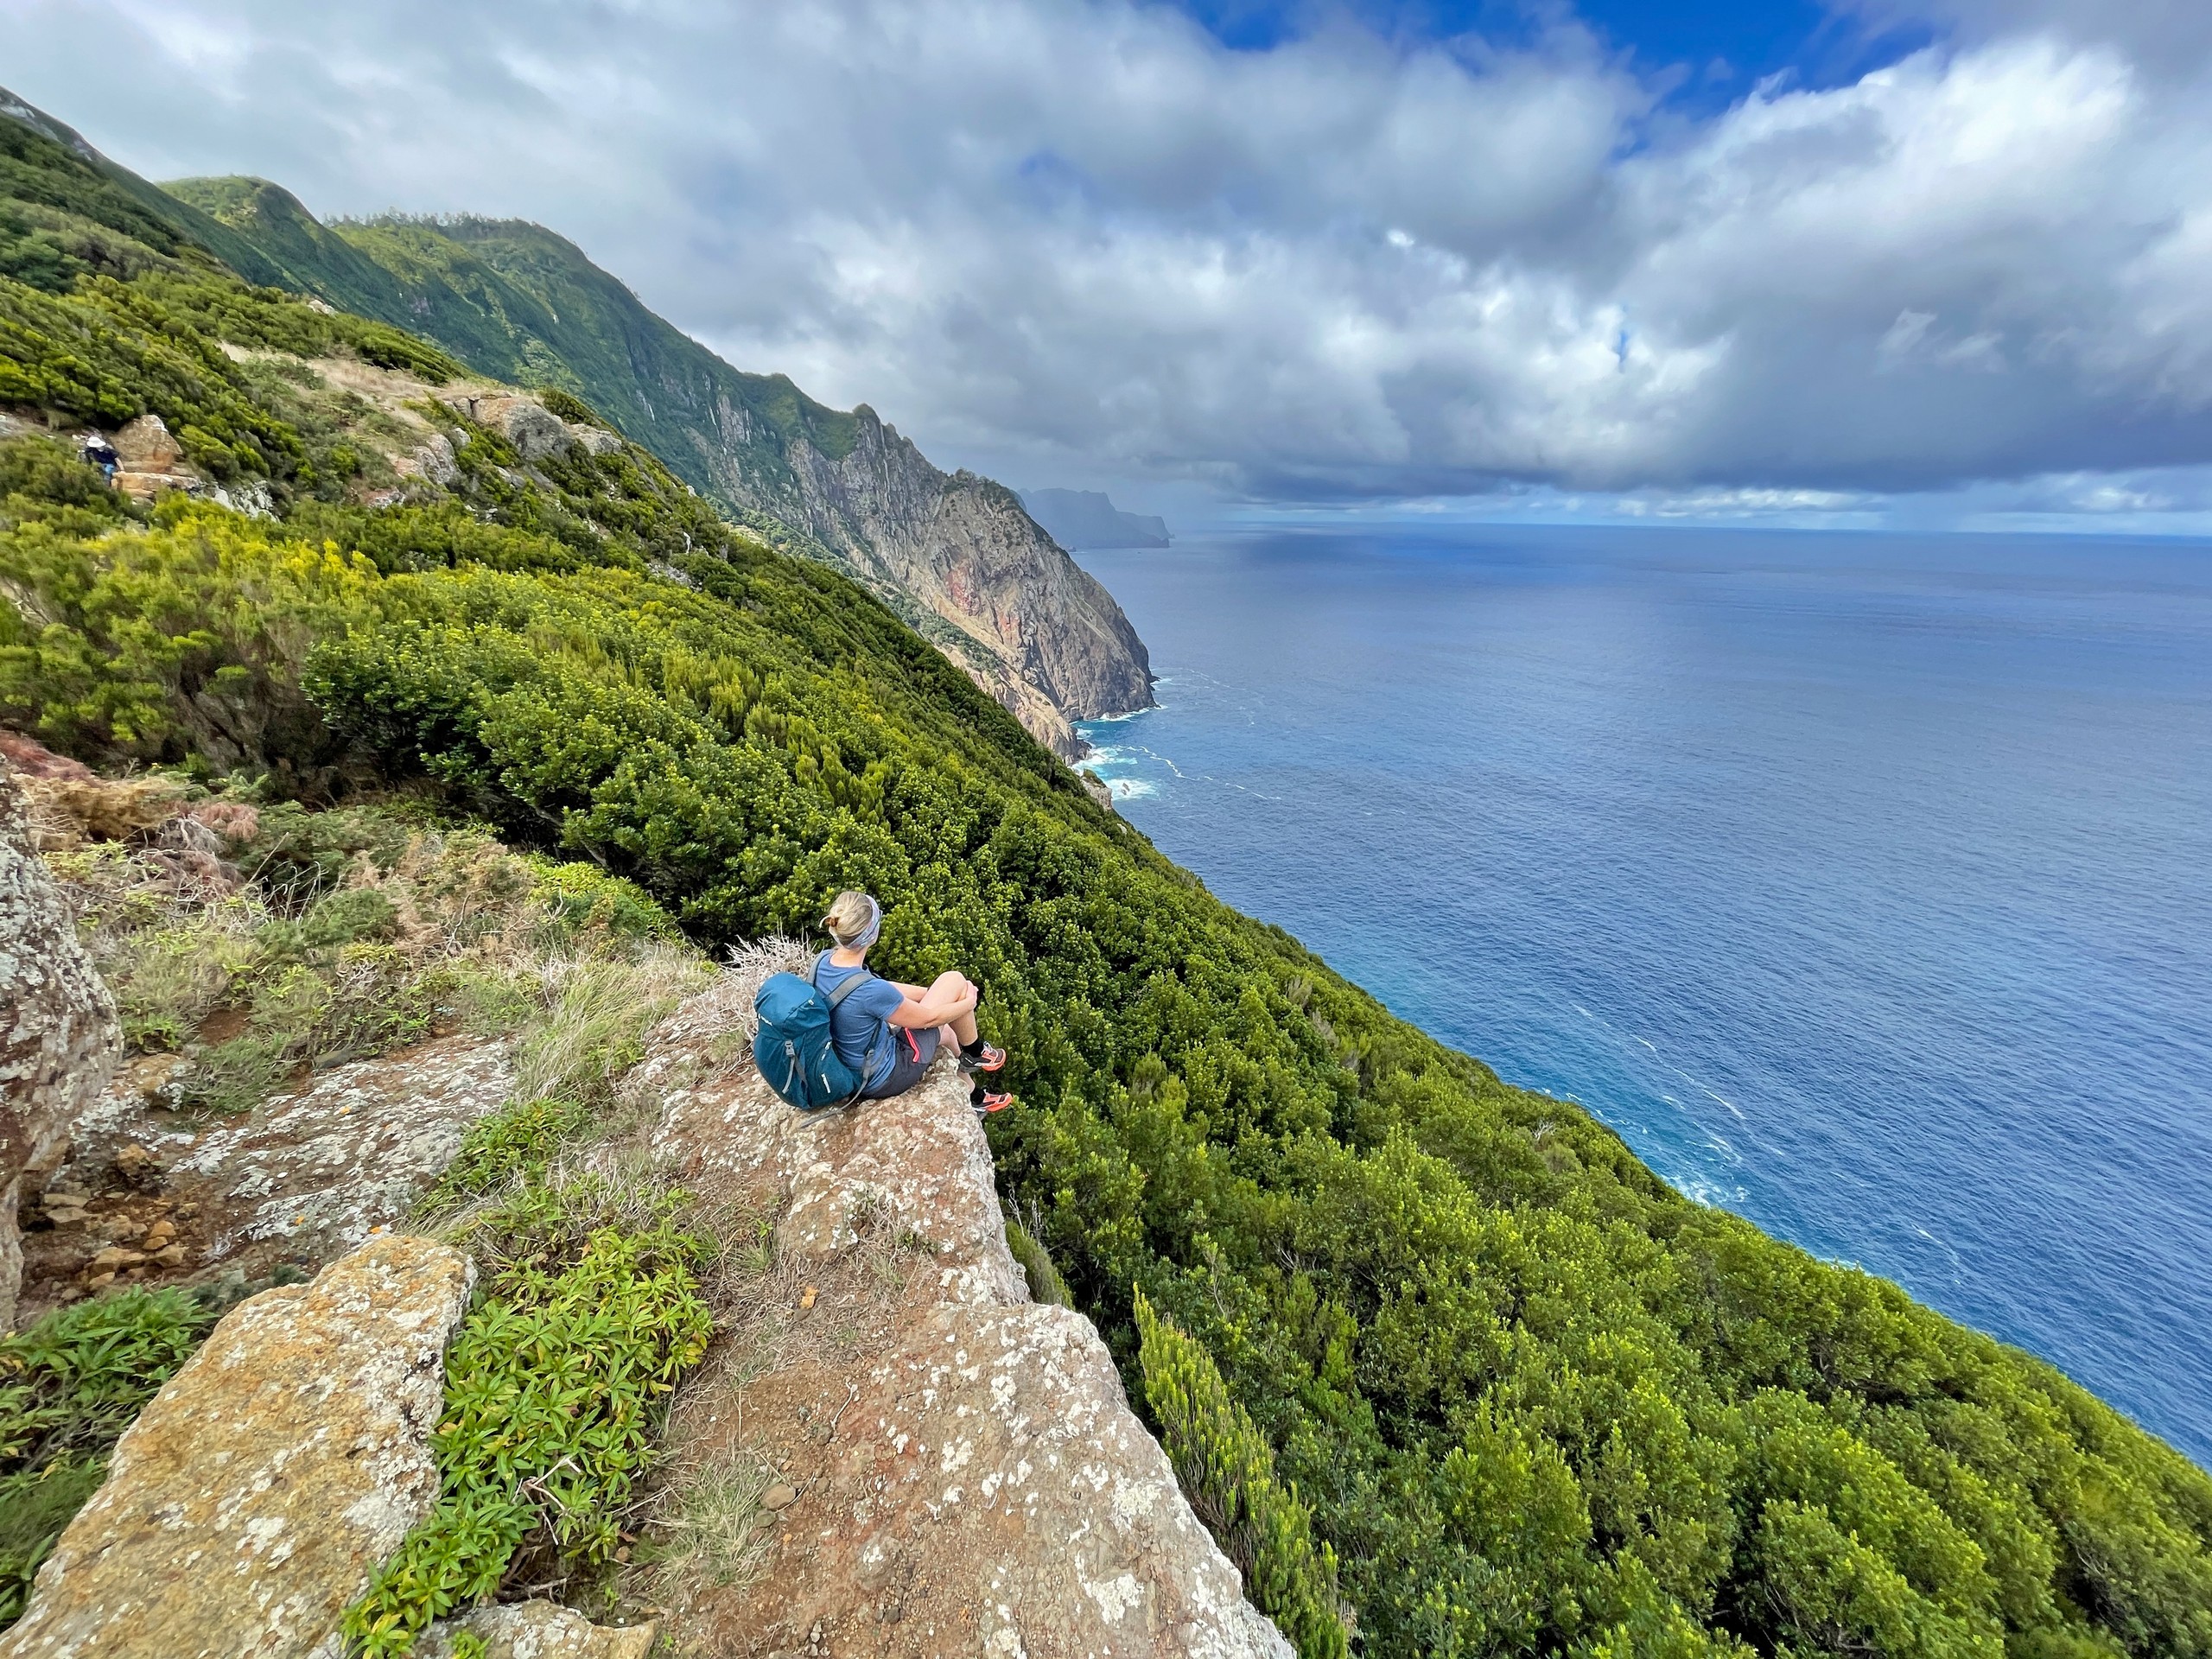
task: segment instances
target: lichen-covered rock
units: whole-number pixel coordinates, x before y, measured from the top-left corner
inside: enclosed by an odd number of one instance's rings
[[[630,1087],[657,1090],[664,1103],[657,1146],[708,1200],[774,1218],[777,1266],[758,1294],[791,1294],[786,1338],[731,1353],[690,1393],[673,1427],[677,1466],[760,1469],[758,1569],[680,1584],[668,1620],[677,1643],[725,1655],[918,1656],[955,1652],[1046,1659],[1109,1655],[1289,1659],[1288,1643],[1243,1598],[1240,1575],[1192,1513],[1164,1453],[1129,1407],[1111,1357],[1090,1322],[1067,1309],[1033,1304],[1006,1243],[988,1145],[949,1055],[906,1096],[808,1116],[791,1111],[716,1035],[715,1015],[730,1000],[710,990],[663,1026]],[[895,1291],[868,1294],[895,1258],[916,1264]]]
[[[72,915],[33,846],[23,798],[10,765],[0,760],[0,1331],[13,1329],[22,1264],[17,1216],[24,1171],[44,1166],[61,1151],[75,1114],[99,1096],[121,1054],[121,1037],[113,1000],[77,941]]]
[[[418,477],[435,486],[445,487],[455,483],[460,474],[453,444],[444,434],[434,432],[413,450],[392,458],[393,469],[403,478]]]
[[[336,1652],[335,1630],[345,1609],[364,1592],[376,1567],[434,1505],[439,1481],[428,1440],[442,1409],[444,1348],[466,1309],[474,1271],[465,1255],[427,1239],[397,1236],[377,1239],[329,1267],[309,1285],[269,1290],[233,1309],[118,1442],[106,1481],[67,1528],[37,1577],[29,1611],[0,1643],[0,1659],[272,1659]]]
[[[456,1636],[474,1635],[484,1643],[485,1659],[645,1659],[653,1646],[658,1626],[652,1622],[628,1627],[603,1627],[571,1611],[546,1601],[535,1599],[518,1604],[484,1608],[434,1625],[419,1640],[415,1649],[417,1659],[451,1659]]]
[[[228,1274],[258,1281],[280,1268],[311,1271],[404,1217],[454,1155],[469,1128],[503,1103],[514,1085],[506,1040],[457,1035],[333,1069],[302,1088],[285,1090],[239,1118],[204,1128],[168,1109],[183,1062],[176,1056],[148,1056],[125,1063],[99,1100],[77,1115],[69,1154],[46,1185],[46,1215],[54,1224],[26,1235],[23,1300],[27,1314],[114,1282],[164,1283]]]
[[[1014,1656],[1149,1655],[1249,1659],[1289,1654],[1282,1637],[1244,1600],[1240,1576],[1192,1514],[1164,1452],[1129,1408],[1110,1355],[1087,1319],[1063,1307],[940,1306],[848,1370],[800,1364],[760,1379],[745,1392],[748,1419],[800,1428],[778,1440],[797,1495],[777,1516],[772,1560],[738,1609],[719,1608],[714,1632],[721,1652],[765,1655],[807,1644],[823,1653],[916,1654],[962,1650]],[[827,1436],[803,1432],[811,1422],[832,1425]]]
[[[524,463],[564,455],[575,442],[567,425],[535,399],[522,397],[496,396],[476,399],[475,418],[505,437]]]
[[[360,1243],[373,1229],[401,1218],[456,1154],[468,1128],[503,1103],[514,1084],[508,1046],[504,1040],[460,1037],[446,1039],[333,1070],[305,1088],[274,1097],[240,1122],[204,1132],[177,1150],[168,1166],[169,1191],[200,1199],[209,1219],[207,1260],[226,1261],[253,1243],[274,1243],[324,1256]]]
[[[989,1149],[947,1056],[933,1071],[929,1084],[898,1098],[810,1114],[794,1111],[776,1099],[750,1067],[709,1086],[671,1089],[657,1142],[688,1181],[705,1178],[748,1207],[780,1214],[777,1243],[785,1256],[820,1260],[833,1257],[857,1243],[856,1217],[879,1206],[896,1227],[930,1243],[939,1263],[940,1301],[1008,1305],[1027,1301],[1027,1283],[1007,1245]],[[696,1074],[683,1068],[697,1050],[664,1038],[655,1042],[629,1086],[649,1089]],[[677,1033],[696,1029],[681,1008],[666,1028]]]

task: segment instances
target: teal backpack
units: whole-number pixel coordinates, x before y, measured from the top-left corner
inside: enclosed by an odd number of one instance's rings
[[[753,1000],[760,1024],[752,1051],[760,1074],[781,1098],[801,1111],[849,1103],[859,1097],[867,1079],[840,1059],[831,1038],[831,1012],[857,986],[874,976],[863,969],[851,974],[833,993],[824,994],[813,981],[820,964],[819,958],[807,977],[779,972],[765,982]]]

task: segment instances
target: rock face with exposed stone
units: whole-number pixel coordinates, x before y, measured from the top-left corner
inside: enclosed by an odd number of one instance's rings
[[[664,1100],[658,1144],[692,1188],[772,1229],[779,1266],[753,1294],[785,1306],[772,1336],[732,1341],[719,1369],[694,1386],[674,1427],[678,1461],[761,1471],[760,1557],[752,1573],[683,1586],[669,1617],[677,1643],[728,1656],[978,1653],[1042,1659],[1110,1655],[1288,1659],[1285,1640],[1244,1599],[1239,1574],[1192,1513],[1164,1453],[1130,1408],[1111,1357],[1090,1323],[1069,1309],[1034,1304],[1007,1245],[985,1139],[948,1055],[907,1096],[804,1116],[773,1097],[747,1063],[721,1060],[712,991],[664,1026],[631,1085]]]
[[[113,487],[143,501],[169,490],[198,491],[203,482],[187,461],[183,448],[158,415],[146,414],[135,418],[115,433],[111,441],[119,461]]]
[[[60,1154],[75,1115],[99,1095],[113,1070],[123,1046],[113,1000],[77,941],[73,918],[33,845],[22,794],[10,765],[0,760],[0,1331],[13,1330],[22,1263],[17,1218],[22,1175]]]
[[[41,1199],[48,1225],[25,1234],[22,1299],[25,1319],[58,1306],[69,1296],[121,1284],[161,1285],[231,1274],[247,1283],[266,1280],[276,1269],[310,1272],[406,1216],[455,1154],[470,1127],[503,1103],[514,1084],[508,1041],[458,1034],[335,1068],[231,1119],[209,1123],[169,1109],[170,1078],[184,1062],[176,1055],[147,1055],[125,1062],[99,1100],[76,1115],[68,1152],[45,1182]]]
[[[376,1567],[432,1509],[439,1480],[428,1440],[442,1410],[444,1351],[467,1305],[474,1269],[463,1254],[424,1238],[388,1235],[332,1264],[309,1285],[270,1290],[235,1307],[118,1441],[107,1480],[72,1522],[38,1574],[28,1612],[0,1642],[0,1659],[275,1659],[337,1653],[336,1630],[345,1610],[365,1591]]]

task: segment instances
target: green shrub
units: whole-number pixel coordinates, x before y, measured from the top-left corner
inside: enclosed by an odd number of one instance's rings
[[[115,994],[124,1035],[134,1046],[143,1050],[176,1050],[194,1039],[203,1020],[228,1000],[251,965],[254,953],[248,922],[234,912],[219,909],[144,930],[132,936],[128,949],[105,953],[105,976]]]
[[[1342,1659],[1349,1651],[1348,1637],[1338,1611],[1335,1558],[1326,1544],[1314,1543],[1309,1515],[1294,1491],[1277,1481],[1272,1452],[1246,1413],[1233,1401],[1207,1352],[1156,1313],[1140,1293],[1134,1304],[1147,1402],[1160,1427],[1164,1446],[1194,1507],[1245,1574],[1248,1595],[1282,1630],[1303,1659]]]
[[[607,429],[608,423],[579,397],[556,385],[538,388],[536,394],[547,410],[565,422]]]
[[[0,441],[0,499],[9,518],[18,518],[29,514],[50,518],[57,509],[76,509],[96,520],[119,521],[129,516],[128,499],[110,487],[99,470],[85,461],[77,448],[54,438],[30,435]]]
[[[215,1110],[235,1114],[257,1105],[301,1065],[333,1065],[423,1040],[431,1033],[436,1018],[438,984],[406,954],[386,944],[348,944],[314,960],[279,962],[257,981],[242,1032],[204,1050],[183,1080],[190,1097]]]
[[[48,1315],[23,1333],[0,1339],[0,1629],[21,1617],[34,1574],[70,1520],[101,1483],[110,1450],[141,1408],[199,1345],[216,1318],[212,1306],[185,1292],[130,1290],[81,1302]]]
[[[712,1321],[695,1279],[706,1247],[667,1218],[681,1195],[657,1201],[645,1226],[604,1225],[594,1206],[607,1189],[586,1185],[566,1192],[535,1189],[477,1227],[497,1245],[479,1300],[448,1351],[444,1413],[432,1440],[442,1478],[435,1510],[384,1565],[345,1621],[346,1637],[365,1656],[404,1655],[431,1620],[488,1597],[518,1573],[537,1586],[610,1569],[639,1484],[652,1466],[654,1440],[671,1389],[704,1351]]]
[[[1005,1218],[1005,1230],[1010,1251],[1023,1271],[1033,1300],[1039,1303],[1073,1308],[1075,1305],[1070,1290],[1052,1262],[1049,1253],[1020,1223],[1009,1216]]]
[[[470,1127],[455,1157],[425,1198],[422,1209],[431,1214],[462,1200],[496,1191],[518,1177],[543,1171],[563,1145],[591,1119],[590,1109],[581,1101],[540,1097],[512,1103]]]
[[[551,918],[569,935],[599,931],[620,940],[672,940],[682,937],[673,920],[662,907],[633,882],[586,862],[561,862],[539,855],[528,859],[536,896]]]

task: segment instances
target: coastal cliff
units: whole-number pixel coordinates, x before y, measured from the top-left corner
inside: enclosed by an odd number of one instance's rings
[[[435,1227],[478,1266],[475,1299],[445,1356],[444,1414],[363,1430],[429,1435],[438,1500],[345,1616],[365,1655],[490,1653],[632,1650],[574,1622],[687,1616],[676,1590],[754,1572],[760,1513],[827,1525],[810,1503],[976,1497],[868,1461],[899,1433],[944,1450],[919,1351],[877,1347],[890,1376],[830,1381],[849,1283],[928,1322],[978,1320],[963,1371],[1021,1354],[1046,1405],[1103,1400],[1095,1351],[1055,1372],[1020,1331],[1070,1332],[1069,1305],[1101,1332],[1200,1520],[1304,1659],[1519,1653],[1708,1659],[1847,1651],[1885,1659],[2163,1659],[2212,1654],[2212,1478],[2046,1364],[1674,1191],[1574,1103],[1523,1090],[1394,1016],[1281,931],[1233,912],[1097,802],[955,664],[821,554],[788,558],[555,388],[521,398],[400,328],[241,282],[80,151],[0,118],[0,722],[39,742],[25,816],[116,1011],[126,1053],[98,1109],[22,1163],[22,1332],[0,1350],[0,1624],[147,1401],[247,1293],[290,1287],[395,1229]],[[698,1046],[727,1075],[630,1085],[658,1024],[712,975],[702,955],[804,926],[846,885],[882,901],[880,969],[908,982],[965,971],[1019,1106],[986,1126],[1009,1235],[1040,1308],[953,1299],[938,1247],[995,1255],[988,1239],[877,1200],[848,1209],[855,1253],[818,1268],[805,1254],[817,1161],[763,1184],[714,1163],[717,1120],[654,1145],[677,1092],[728,1109],[744,1090],[741,1027]],[[751,1308],[820,1351],[773,1349],[745,1421],[779,1397],[804,1427],[766,1463],[652,1470],[662,1427],[704,1457],[731,1419],[687,1414]],[[765,381],[780,447],[846,461],[861,423]],[[359,1376],[416,1367],[346,1320],[352,1294],[295,1300]],[[1044,1652],[1059,1624],[1064,1579],[990,1634],[1003,1652]],[[874,1632],[785,1601],[795,1651],[871,1647]],[[200,1437],[180,1408],[118,1465],[143,1473]],[[969,1455],[988,1474],[1041,1466],[999,1417]],[[431,1329],[463,1282],[424,1257],[410,1318]],[[926,1573],[962,1535],[914,1524],[893,1557]],[[352,1574],[393,1530],[380,1524],[312,1557]],[[1072,1564],[1128,1618],[1135,1565]],[[1055,1567],[1081,1523],[1039,1504]],[[89,428],[118,452],[112,481],[76,445]],[[414,1478],[385,1488],[403,1522],[429,1493]],[[490,1598],[463,1630],[432,1630],[438,1611]],[[218,1351],[275,1360],[302,1345],[251,1341]]]
[[[734,424],[738,437],[714,460],[728,493],[767,500],[777,516],[841,553],[856,575],[878,593],[908,596],[925,610],[925,630],[1046,745],[1071,760],[1082,753],[1069,721],[1133,712],[1153,702],[1147,650],[1114,599],[1031,518],[1013,490],[969,472],[945,474],[864,404],[854,410],[849,443],[827,451],[803,435],[785,446],[780,480],[752,465],[756,429],[743,410],[724,405],[719,415]],[[925,624],[949,624],[955,638]]]
[[[181,207],[252,253],[253,276],[434,340],[474,372],[510,383],[569,391],[699,491],[787,551],[826,561],[853,575],[951,658],[1050,749],[1071,760],[1083,750],[1070,722],[1145,709],[1153,699],[1144,645],[1110,594],[1027,516],[1014,492],[969,473],[944,474],[866,405],[844,412],[818,404],[785,377],[741,372],[645,308],[630,289],[564,238],[531,223],[461,217],[320,225],[289,192],[262,180],[184,180],[163,187]]]

